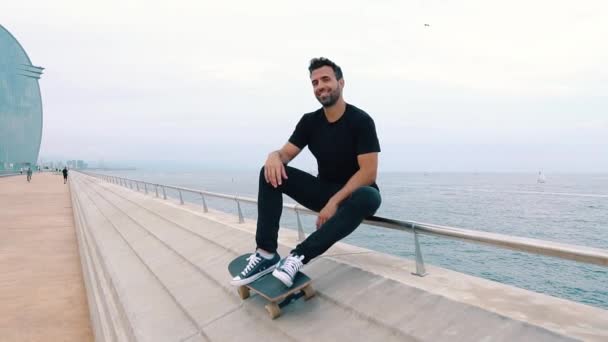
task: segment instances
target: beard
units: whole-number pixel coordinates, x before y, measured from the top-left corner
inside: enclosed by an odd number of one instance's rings
[[[325,108],[333,106],[337,102],[340,97],[340,90],[341,89],[337,88],[336,89],[330,92],[329,94],[320,96],[316,96],[317,99],[322,105]]]

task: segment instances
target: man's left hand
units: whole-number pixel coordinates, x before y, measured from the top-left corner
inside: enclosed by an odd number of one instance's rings
[[[316,223],[316,228],[317,230],[328,220],[336,213],[337,209],[338,206],[330,201],[325,206],[320,212]]]

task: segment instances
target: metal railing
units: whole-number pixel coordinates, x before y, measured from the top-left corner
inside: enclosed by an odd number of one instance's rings
[[[429,235],[446,238],[456,239],[468,242],[553,257],[608,267],[608,251],[602,249],[552,242],[537,239],[518,237],[500,234],[437,225],[412,221],[404,221],[372,216],[362,222],[368,225],[412,233],[414,234],[416,270],[413,274],[420,276],[426,276],[426,272],[419,240],[419,234]],[[83,172],[88,175],[102,179],[109,182],[139,191],[144,191],[147,195],[152,189],[157,198],[161,189],[163,199],[167,200],[166,189],[172,189],[178,191],[180,204],[184,205],[183,193],[191,193],[201,197],[204,212],[208,212],[206,197],[222,198],[235,201],[239,218],[239,223],[243,223],[244,219],[241,207],[241,203],[257,204],[257,200],[251,198],[204,191],[175,186],[157,184],[108,175]],[[283,208],[295,211],[298,228],[298,239],[301,241],[305,239],[305,235],[299,214],[317,215],[318,213],[308,209],[298,204],[284,204]]]

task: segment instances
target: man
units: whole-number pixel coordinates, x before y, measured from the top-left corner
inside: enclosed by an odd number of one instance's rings
[[[64,182],[65,185],[67,182],[68,172],[67,167],[64,167],[64,169],[62,171]]]
[[[319,110],[306,114],[301,118],[289,140],[281,149],[270,153],[260,173],[258,200],[258,215],[256,237],[257,249],[248,259],[248,264],[238,276],[232,279],[231,285],[242,285],[247,284],[270,272],[288,287],[292,286],[294,277],[301,268],[312,259],[323,253],[335,243],[353,232],[365,218],[374,214],[380,205],[381,199],[378,188],[375,182],[380,148],[373,120],[367,113],[345,102],[342,95],[344,81],[341,68],[327,58],[316,58],[310,61],[309,72],[315,96],[322,106]],[[283,192],[309,209],[319,212],[316,231],[294,249],[289,256],[281,260],[277,252],[277,242],[280,216],[282,212],[282,196]],[[318,177],[287,165],[307,145],[318,162]]]
[[[33,171],[32,171],[31,167],[28,167],[27,172],[26,170],[27,177],[27,181],[30,182],[32,178]]]

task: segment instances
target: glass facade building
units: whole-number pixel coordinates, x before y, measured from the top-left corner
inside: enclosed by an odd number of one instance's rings
[[[42,106],[40,90],[38,81],[42,73],[43,68],[32,65],[31,61],[20,43],[0,24],[0,172],[10,170],[19,170],[20,168],[35,167],[39,154],[42,132]]]

